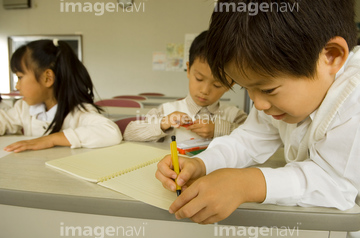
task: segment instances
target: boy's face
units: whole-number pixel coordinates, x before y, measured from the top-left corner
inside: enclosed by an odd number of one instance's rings
[[[197,105],[204,107],[212,104],[219,100],[222,96],[229,89],[224,86],[218,80],[214,79],[210,68],[207,62],[203,60],[196,58],[192,65],[189,69],[189,63],[187,63],[187,76],[189,80],[189,91],[192,98]]]
[[[314,78],[287,76],[281,76],[273,78],[268,78],[260,75],[254,72],[246,72],[247,78],[240,73],[233,62],[229,63],[225,68],[226,74],[237,83],[248,91],[250,98],[253,100],[255,108],[271,116],[277,120],[281,120],[288,123],[299,123],[305,119],[320,106],[327,92],[334,80],[335,76],[329,73],[326,64],[322,63],[323,61],[319,60],[317,68],[317,73]]]

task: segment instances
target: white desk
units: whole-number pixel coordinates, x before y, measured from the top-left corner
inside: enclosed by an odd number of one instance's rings
[[[193,229],[210,229],[214,235],[214,227],[186,223],[186,220],[179,222],[168,212],[132,199],[122,194],[44,166],[46,161],[88,151],[91,149],[72,149],[65,147],[56,147],[51,149],[36,151],[29,151],[17,154],[13,153],[0,158],[0,205],[0,220],[0,237],[14,237],[11,232],[21,232],[21,230],[11,229],[7,226],[17,227],[13,223],[19,219],[14,215],[13,220],[8,218],[9,214],[19,214],[19,216],[27,216],[29,208],[33,214],[55,216],[51,219],[47,218],[50,227],[54,228],[57,235],[61,225],[56,217],[64,214],[71,214],[75,217],[86,214],[91,218],[95,219],[99,215],[107,219],[116,219],[120,217],[128,219],[134,218],[146,221],[154,221],[160,228],[155,230],[156,236],[145,236],[149,237],[169,237],[164,230],[168,227],[180,227],[176,235],[171,237],[180,237]],[[360,230],[360,208],[356,207],[344,212],[335,209],[315,208],[285,207],[273,205],[243,204],[230,216],[218,224],[222,225],[256,227],[297,227],[306,233],[303,237],[310,238],[310,234],[317,234],[313,237],[329,237],[329,232],[322,232],[320,236],[320,231],[338,231],[336,237],[344,237],[344,231],[353,230]],[[269,162],[269,166],[277,166],[284,163],[276,157]],[[38,218],[27,222],[33,222],[29,229],[35,230],[33,223],[37,224],[39,230],[44,229],[44,225],[36,223]],[[0,142],[4,143],[7,137],[0,137]],[[161,144],[154,144],[159,147],[168,146]],[[31,234],[27,234],[27,237],[38,237]],[[6,230],[7,234],[2,233],[2,229]],[[164,224],[164,220],[171,223]],[[70,219],[74,226],[75,221]],[[68,220],[62,222],[68,224]],[[306,230],[312,230],[309,234]],[[200,236],[188,236],[192,237],[202,237]],[[30,232],[25,229],[24,232]]]

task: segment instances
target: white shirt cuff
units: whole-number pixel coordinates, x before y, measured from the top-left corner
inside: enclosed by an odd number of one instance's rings
[[[301,197],[303,190],[300,183],[296,172],[289,168],[283,167],[285,168],[278,168],[274,169],[270,168],[259,168],[262,172],[265,178],[266,182],[266,198],[263,203],[266,204],[273,204],[291,206],[295,206],[299,201]]]
[[[81,144],[81,143],[78,137],[73,129],[69,128],[64,130],[63,131],[63,132],[65,136],[71,145],[71,148],[78,148],[82,147]]]
[[[222,157],[219,156],[220,150],[216,150],[208,149],[193,157],[201,158],[200,159],[204,162],[206,170],[206,174],[208,174],[214,171],[222,168],[226,168],[226,164],[222,160],[218,159],[223,157],[221,156]]]

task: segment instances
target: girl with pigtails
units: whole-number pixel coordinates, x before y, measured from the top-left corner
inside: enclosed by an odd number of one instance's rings
[[[90,148],[110,146],[121,142],[122,136],[117,125],[100,114],[101,109],[94,104],[93,84],[86,68],[79,60],[69,45],[65,41],[39,40],[29,43],[17,49],[12,56],[10,63],[11,69],[18,77],[16,88],[24,98],[15,103],[14,107],[6,111],[0,110],[0,135],[9,134],[18,134],[22,131],[25,136],[33,136],[39,138],[16,142],[3,149],[9,152],[19,152],[27,150],[37,150],[49,148],[56,146],[69,146],[73,148],[85,147]]]

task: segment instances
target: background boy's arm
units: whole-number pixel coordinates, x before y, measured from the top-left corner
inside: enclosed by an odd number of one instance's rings
[[[221,119],[220,117],[216,117],[215,122],[214,120],[215,124],[214,137],[218,137],[226,135],[228,135],[235,129],[245,122],[247,115],[243,110],[238,110],[237,114],[234,120],[233,121],[229,121]]]
[[[163,108],[161,105],[159,108],[155,108],[150,110],[147,114],[145,120],[140,122],[134,121],[130,122],[126,128],[126,129],[124,133],[124,140],[131,141],[157,141],[166,136],[168,134],[161,130],[160,123],[161,119],[163,115]]]

